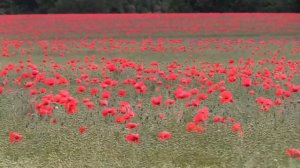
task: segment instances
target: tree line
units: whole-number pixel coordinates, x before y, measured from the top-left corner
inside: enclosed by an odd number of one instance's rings
[[[0,14],[10,14],[53,13],[153,13],[158,12],[162,13],[177,12],[188,12],[186,13],[195,12],[300,12],[300,0],[1,0],[0,5]]]

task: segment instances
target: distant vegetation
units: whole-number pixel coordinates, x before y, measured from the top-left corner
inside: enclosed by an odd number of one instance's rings
[[[162,13],[177,12],[188,12],[186,13],[195,12],[300,12],[300,0],[224,0],[25,0],[1,0],[0,5],[0,14],[12,14],[45,13],[139,13],[158,12]]]

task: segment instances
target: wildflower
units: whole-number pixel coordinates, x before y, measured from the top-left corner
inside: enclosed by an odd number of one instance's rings
[[[186,124],[186,131],[189,132],[201,132],[205,129],[203,128],[205,127],[199,126],[194,122],[190,122]]]
[[[136,123],[130,123],[132,122],[126,124],[126,128],[131,129],[135,128],[139,125]]]
[[[135,144],[139,143],[140,141],[140,137],[138,133],[131,133],[126,135],[125,136],[125,140],[130,143]]]
[[[290,148],[292,149],[288,149],[287,148],[286,153],[289,157],[294,158],[300,159],[300,150],[298,149]]]
[[[10,143],[18,142],[22,140],[22,135],[21,134],[17,132],[12,132],[12,130],[9,134],[9,139]]]
[[[241,82],[242,86],[246,87],[250,87],[252,82],[252,79],[248,78],[242,78]]]
[[[225,91],[221,92],[221,93],[219,98],[221,99],[219,99],[221,103],[226,103],[233,102],[233,100],[232,93],[229,91]]]
[[[231,130],[235,132],[241,131],[242,130],[241,125],[239,122],[234,123],[231,127]]]
[[[85,131],[86,133],[87,127],[83,125],[81,125],[81,127],[80,125],[78,129],[79,133],[83,134]]]
[[[78,92],[85,92],[86,88],[83,86],[78,86],[77,89]]]
[[[118,91],[118,95],[121,97],[126,95],[126,91],[122,89]]]
[[[160,106],[162,97],[160,94],[160,96],[154,97],[151,98],[151,102],[153,106],[154,105]]]
[[[199,111],[195,114],[197,115],[194,115],[193,121],[196,123],[205,121],[208,117],[209,112],[207,107],[203,107],[202,109],[198,110]]]
[[[160,141],[163,141],[168,139],[171,138],[171,133],[167,131],[163,131],[159,132],[158,136],[157,136]]]
[[[110,98],[111,94],[109,91],[105,91],[101,93],[101,98],[106,99]]]

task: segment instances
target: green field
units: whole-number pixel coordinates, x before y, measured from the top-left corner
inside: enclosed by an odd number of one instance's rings
[[[300,85],[300,68],[299,52],[295,52],[300,45],[297,33],[293,34],[283,32],[269,36],[244,34],[208,36],[203,38],[185,34],[172,34],[163,36],[163,42],[157,42],[161,36],[151,38],[137,37],[116,37],[113,42],[103,38],[104,43],[96,42],[95,47],[84,47],[83,43],[90,44],[93,40],[98,41],[102,38],[83,38],[65,39],[60,42],[49,38],[44,41],[50,47],[42,51],[39,40],[24,40],[24,44],[19,48],[8,45],[10,57],[1,57],[0,64],[0,71],[4,70],[6,65],[12,63],[16,67],[4,77],[0,77],[0,82],[8,81],[0,98],[0,167],[24,167],[28,168],[43,167],[60,167],[64,168],[87,167],[166,167],[197,167],[218,168],[222,167],[251,168],[300,168],[300,159],[291,158],[284,152],[290,148],[300,148],[300,102],[299,91],[288,97],[281,96],[283,103],[278,106],[272,105],[268,111],[260,111],[260,106],[255,102],[257,97],[263,96],[275,100],[275,86],[264,90],[261,85],[264,81],[254,74],[267,68],[271,71],[272,83],[286,89],[285,80],[278,80],[273,76],[278,65],[282,65],[284,70],[279,72],[293,75],[290,81],[296,86]],[[27,58],[37,66],[39,71],[45,73],[47,77],[53,77],[57,72],[71,81],[66,85],[57,85],[49,87],[40,82],[35,85],[36,90],[42,87],[47,88],[47,93],[55,95],[61,89],[68,89],[70,94],[78,99],[77,113],[67,116],[62,105],[53,103],[54,110],[52,116],[40,116],[36,113],[35,102],[40,101],[41,93],[33,96],[22,85],[31,78],[22,79],[21,87],[15,84],[13,80],[20,76],[20,72],[15,71],[19,60],[23,60],[25,67]],[[197,71],[205,73],[209,80],[215,83],[225,80],[224,87],[232,92],[234,100],[232,103],[220,104],[218,92],[210,93],[207,99],[201,101],[197,107],[185,107],[186,100],[177,99],[173,106],[153,106],[150,101],[151,97],[161,95],[165,98],[173,98],[173,92],[181,77],[189,78],[193,81],[183,87],[190,88],[197,88],[201,92],[206,92],[206,86],[202,89],[197,76],[190,76],[185,74],[193,65]],[[99,84],[84,84],[88,88],[95,87],[112,93],[112,97],[108,99],[109,105],[117,107],[119,101],[124,100],[129,102],[136,115],[129,121],[138,123],[139,127],[132,131],[125,128],[123,123],[116,124],[113,117],[102,117],[101,112],[104,107],[99,106],[100,95],[92,96],[87,93],[78,93],[75,88],[79,85],[74,81],[85,73],[91,78],[106,79],[100,74],[104,72],[112,79],[118,81],[118,85],[104,89],[99,88]],[[175,72],[179,74],[179,79],[175,81],[168,81],[159,76],[159,72],[154,73],[155,77],[162,81],[163,85],[159,85],[145,79],[152,73],[141,73],[147,87],[147,92],[143,94],[137,94],[132,86],[120,84],[125,78],[136,78],[137,70],[128,68],[123,71],[110,72],[101,68],[106,66],[106,61],[113,62],[113,58],[122,58],[140,65],[145,69],[152,68],[151,61],[158,61],[158,70],[168,73],[168,65],[175,61],[180,64]],[[234,65],[237,69],[239,75],[244,69],[253,71],[251,78],[258,81],[258,85],[252,85],[248,88],[241,86],[240,75],[235,82],[229,83],[226,74]],[[192,121],[196,111],[206,105],[209,109],[209,118],[200,124],[206,129],[202,132],[198,133],[186,131],[186,123]],[[238,133],[231,130],[231,122],[217,123],[212,122],[214,115],[234,118],[237,122],[241,123],[243,131]],[[127,143],[124,139],[124,135],[131,132],[138,132],[141,138],[140,143],[136,144]],[[10,131],[21,132],[22,138],[21,142],[10,143],[8,136]],[[165,141],[158,141],[157,132],[165,130],[172,132],[172,137]],[[81,100],[88,97],[95,104],[95,108],[88,110]],[[71,65],[66,63],[72,59],[81,60],[75,65],[75,70],[70,70]],[[118,97],[115,93],[120,89],[124,89],[128,93],[123,97]],[[80,125],[84,125],[88,128],[85,133],[81,134],[77,131]],[[218,64],[227,71],[225,74],[216,71]],[[88,70],[89,64],[96,64],[99,68],[95,70]],[[182,43],[170,43],[169,39],[181,39]],[[143,51],[139,49],[144,43],[147,48],[155,48]],[[118,40],[134,40],[135,43],[118,42]],[[158,117],[161,112],[167,117],[163,120]],[[156,52],[157,46],[163,46],[164,50]],[[56,118],[58,123],[51,123],[49,118]],[[148,39],[153,40],[151,44],[141,42]],[[165,89],[164,84],[170,84],[171,90]],[[143,101],[143,106],[138,108],[138,100]],[[21,72],[30,73],[29,69],[23,68]],[[255,91],[255,95],[248,95],[249,90]],[[234,64],[227,63],[231,59],[235,60]],[[179,111],[183,114],[176,120]],[[291,64],[296,68],[292,73]],[[65,57],[60,57],[59,53],[64,53]],[[115,63],[117,67],[121,67],[121,63]],[[44,51],[48,53],[47,57],[43,56]],[[100,61],[101,57],[105,57],[105,61]],[[242,63],[238,63],[240,59],[244,59]],[[212,70],[213,76],[208,75]],[[47,62],[41,63],[44,58]],[[64,46],[59,49],[59,44]],[[53,46],[58,48],[54,51]],[[53,68],[57,64],[57,69]]]

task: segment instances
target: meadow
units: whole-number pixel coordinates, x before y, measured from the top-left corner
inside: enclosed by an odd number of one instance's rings
[[[254,168],[261,167],[300,168],[300,14],[247,14],[212,14],[128,14],[42,15],[0,15],[0,167],[126,167],[237,167]]]

